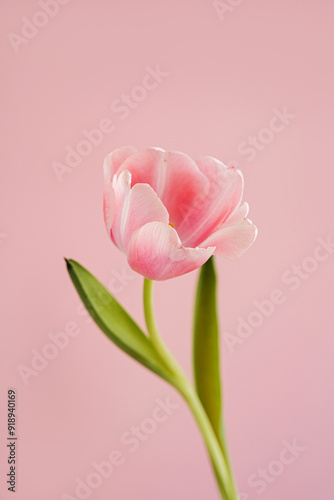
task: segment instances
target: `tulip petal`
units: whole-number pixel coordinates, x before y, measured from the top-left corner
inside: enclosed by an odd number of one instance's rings
[[[115,150],[109,154],[105,157],[103,166],[104,176],[105,182],[111,182],[113,177],[120,167],[125,161],[125,160],[136,152],[135,148],[129,146],[125,146]]]
[[[148,148],[148,149],[137,151],[128,157],[120,167],[117,173],[119,176],[125,169],[131,173],[131,180],[132,186],[138,183],[147,183],[159,194],[158,187],[159,179],[164,161],[165,151],[159,148]]]
[[[115,192],[115,202],[116,208],[115,213],[115,217],[111,232],[112,238],[117,246],[122,250],[126,252],[132,233],[140,227],[150,222],[157,221],[168,224],[169,220],[169,216],[168,212],[155,192],[149,184],[136,184],[131,189],[131,174],[127,171],[123,171],[119,177],[115,177],[113,184]]]
[[[189,219],[185,222],[191,230],[185,235],[183,226],[178,229],[181,239],[185,245],[194,246],[202,246],[202,242],[220,226],[236,209],[240,203],[243,192],[243,178],[242,174],[239,170],[232,167],[227,167],[222,163],[215,159],[210,157],[205,157],[196,162],[200,170],[207,178],[210,185],[209,190],[203,194],[199,190],[193,202],[194,208],[193,213]]]
[[[109,182],[105,182],[104,186],[103,201],[103,208],[104,218],[105,224],[110,237],[110,231],[114,220],[115,210],[115,193],[112,184]]]
[[[249,207],[248,203],[245,202],[234,211],[222,225],[222,226],[226,227],[227,226],[234,225],[240,222],[247,217],[249,211]]]
[[[166,207],[170,216],[170,220],[177,230],[182,240],[189,233],[193,232],[193,226],[192,221],[188,221],[189,216],[193,216],[193,200],[200,194],[204,196],[209,191],[209,182],[206,176],[200,170],[194,161],[188,156],[182,153],[176,152],[167,152],[159,148],[150,148],[142,151],[139,151],[127,158],[118,171],[118,176],[123,170],[128,170],[132,175],[132,186],[138,183],[148,183],[155,191]]]
[[[148,278],[154,280],[164,280],[179,276],[198,268],[206,262],[215,251],[215,247],[203,248],[184,248],[176,231],[170,225],[160,222],[151,222],[146,224],[133,233],[127,250],[128,261],[131,268]]]
[[[216,247],[215,254],[223,256],[231,260],[235,259],[242,255],[252,244],[255,240],[257,235],[257,227],[248,219],[242,219],[231,224],[228,223],[224,224],[222,228],[218,230],[207,238],[202,245],[205,246],[213,245]]]
[[[182,153],[173,151],[165,153],[164,164],[160,171],[160,178],[158,194],[170,214],[170,219],[177,231],[184,245],[188,234],[193,231],[194,205],[194,200],[200,194],[206,194],[209,189],[209,183],[207,178],[200,170],[194,161],[188,156]],[[198,245],[196,245],[186,245],[194,247]]]
[[[115,193],[112,184],[112,180],[114,175],[119,168],[122,163],[131,155],[136,151],[134,148],[127,146],[118,149],[114,151],[105,157],[103,166],[104,176],[104,185],[103,206],[104,218],[106,227],[109,235],[113,223],[115,212]]]

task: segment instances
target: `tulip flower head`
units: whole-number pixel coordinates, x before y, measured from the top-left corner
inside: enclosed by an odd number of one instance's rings
[[[115,245],[127,255],[128,262],[131,268],[150,280],[164,280],[183,275],[203,265],[213,254],[224,256],[229,259],[235,259],[244,253],[255,240],[257,233],[255,225],[247,218],[248,210],[248,203],[241,203],[243,192],[243,178],[240,170],[233,167],[227,167],[221,162],[211,157],[204,157],[196,161],[181,152],[167,152],[159,148],[150,148],[138,151],[131,147],[122,147],[109,154],[104,160],[104,217],[107,231]]]

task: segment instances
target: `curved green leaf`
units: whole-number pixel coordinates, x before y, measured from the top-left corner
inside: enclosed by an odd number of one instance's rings
[[[201,268],[198,282],[195,306],[194,325],[193,352],[193,362],[196,390],[210,421],[218,440],[222,444],[224,439],[222,433],[223,429],[221,385],[220,378],[219,347],[219,334],[218,319],[216,301],[216,276],[213,257],[211,257]]]
[[[65,259],[70,277],[75,287],[87,310],[95,322],[99,327],[107,336],[111,340],[121,349],[133,358],[152,371],[173,385],[173,376],[163,363],[153,347],[150,340],[106,288],[87,270],[76,261]]]

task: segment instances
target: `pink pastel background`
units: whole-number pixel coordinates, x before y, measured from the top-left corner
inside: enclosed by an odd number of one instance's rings
[[[333,237],[333,151],[334,74],[332,65],[334,4],[331,0],[225,1],[219,16],[212,0],[134,1],[63,1],[50,18],[35,13],[42,10],[37,0],[1,1],[2,96],[1,203],[0,232],[1,289],[0,500],[14,498],[7,490],[6,397],[8,387],[17,389],[18,474],[16,500],[58,500],[75,497],[75,478],[84,479],[95,470],[91,463],[105,461],[112,450],[119,449],[126,461],[91,494],[91,500],[219,499],[203,443],[187,407],[173,389],[126,356],[109,342],[78,308],[80,302],[66,272],[63,256],[77,259],[114,291],[117,298],[142,325],[141,279],[128,268],[125,257],[109,242],[102,218],[102,161],[107,152],[126,144],[141,148],[156,146],[185,152],[194,157],[209,155],[239,165],[245,176],[245,199],[250,205],[250,216],[260,229],[256,244],[239,260],[233,263],[217,258],[227,428],[233,465],[243,500],[333,499],[334,419],[333,390],[333,253],[320,263],[311,260],[319,238]],[[165,339],[190,376],[191,316],[197,272],[155,286],[156,316]],[[239,316],[245,319],[256,309],[253,301],[267,300],[274,289],[281,289],[286,300],[245,339],[230,350],[223,337],[226,332],[235,335]],[[47,334],[61,332],[69,322],[75,322],[81,331],[46,367],[24,383],[17,367],[31,367],[33,348],[40,352],[51,341]],[[157,400],[168,397],[179,406],[133,454],[120,440],[122,434],[151,416]],[[76,148],[84,138],[82,131],[96,128],[105,117],[111,120],[114,128],[73,168],[57,179],[53,162],[65,163],[66,147]],[[263,494],[248,481],[262,468],[272,467],[285,445],[295,440],[304,451],[265,486]],[[154,88],[145,93],[135,88],[143,83],[148,67],[165,72]],[[20,34],[26,18],[42,25],[26,42],[8,33]],[[285,111],[290,117],[279,132],[267,132],[275,111]],[[129,93],[142,99],[133,109],[118,111],[116,100]],[[268,143],[258,151],[244,153],[250,136],[258,136]],[[312,271],[292,282],[292,266],[303,264]]]

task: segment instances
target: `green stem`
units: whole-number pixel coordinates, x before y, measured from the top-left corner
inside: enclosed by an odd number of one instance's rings
[[[144,294],[143,292],[145,318],[148,331],[153,345],[156,351],[160,356],[166,367],[171,370],[174,375],[181,379],[186,378],[181,368],[170,352],[167,347],[162,340],[159,333],[156,323],[154,315],[153,300],[153,281],[149,280],[145,278],[144,281]]]
[[[168,369],[173,373],[175,381],[175,386],[187,403],[196,421],[201,432],[211,459],[215,472],[220,491],[224,500],[237,500],[238,497],[231,474],[231,470],[227,455],[226,450],[222,450],[214,430],[200,400],[195,390],[191,385],[183,371],[164,343],[158,331],[153,312],[153,299],[152,295],[153,283],[151,280],[145,279],[143,296],[144,300],[144,309],[146,324],[153,346]]]

